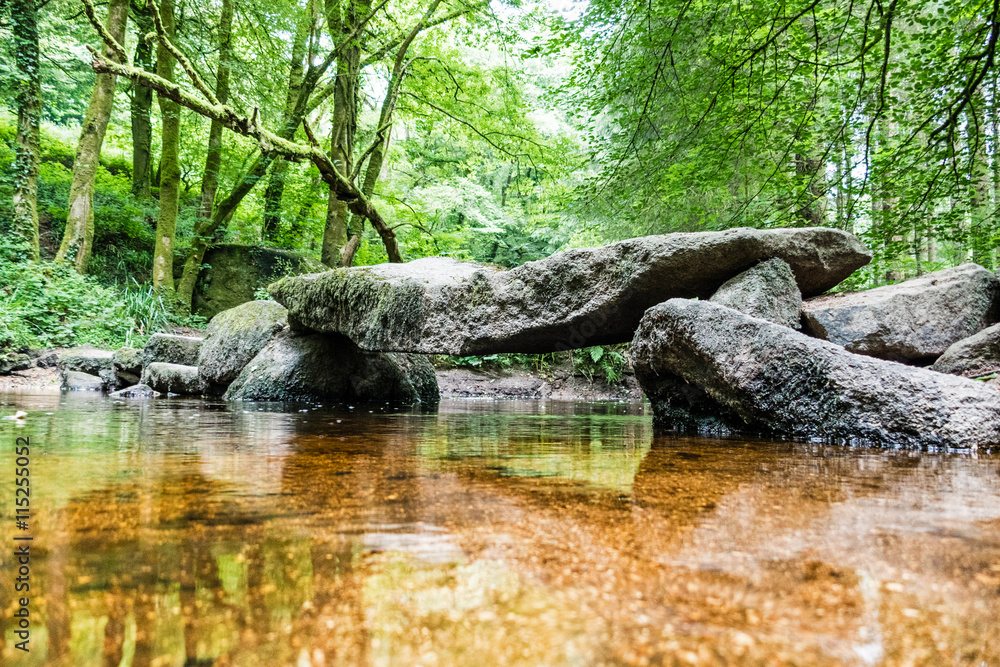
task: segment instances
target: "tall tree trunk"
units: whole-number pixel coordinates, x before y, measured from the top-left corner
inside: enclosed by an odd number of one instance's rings
[[[212,222],[215,198],[218,188],[218,180],[222,154],[222,137],[223,127],[221,122],[213,119],[210,129],[205,169],[202,182],[201,199],[190,255],[186,259],[181,279],[177,287],[178,300],[189,312],[192,306],[194,289],[208,245],[214,232],[207,234]],[[227,104],[229,89],[230,63],[232,56],[232,32],[233,10],[232,0],[223,0],[219,28],[219,63],[217,71],[215,94],[221,104]]]
[[[150,192],[152,128],[151,113],[153,90],[137,82],[134,83],[130,106],[133,153],[132,162],[132,194],[143,201],[150,198]],[[144,38],[155,28],[148,10],[144,4],[135,8],[135,16],[138,39],[133,64],[148,71],[155,71],[153,59],[153,45]]]
[[[37,204],[37,188],[40,154],[40,126],[41,104],[39,43],[35,0],[17,0],[11,4],[12,29],[15,47],[15,63],[20,81],[15,100],[18,116],[15,156],[13,205],[13,234],[25,243],[30,260],[37,261],[39,257],[39,242]]]
[[[236,209],[245,197],[265,175],[275,156],[274,152],[259,156],[243,176],[238,179],[228,194],[215,205],[210,222],[196,227],[192,253],[196,246],[201,246],[202,255],[216,232],[227,224]],[[283,118],[281,128],[276,134],[283,139],[292,139],[308,108],[308,101],[320,78],[325,72],[324,68],[310,66],[302,80],[298,98],[290,114]]]
[[[307,42],[312,28],[313,18],[312,5],[300,21],[294,38],[290,60],[289,77],[284,114],[285,118],[291,118],[302,87],[304,71],[304,60],[307,54]],[[281,204],[288,167],[288,162],[279,156],[272,165],[264,200],[264,212],[261,239],[273,240],[280,224],[281,216]],[[291,128],[293,138],[296,128]]]
[[[156,227],[152,277],[154,287],[172,295],[174,291],[174,281],[172,272],[174,243],[178,207],[180,178],[179,159],[180,105],[162,95],[157,95],[162,118],[161,142],[159,214]],[[168,81],[174,81],[175,58],[161,43],[157,46],[157,75]],[[160,11],[164,32],[171,38],[175,35],[174,20],[174,0],[161,0]]]
[[[335,166],[345,177],[349,177],[354,167],[354,145],[357,134],[361,53],[360,45],[355,41],[342,49],[338,59],[334,93],[334,107],[332,120],[330,156]],[[328,202],[328,207],[321,252],[321,261],[332,268],[351,265],[356,248],[360,241],[360,228],[354,236],[359,237],[357,242],[348,248],[350,214],[346,202],[339,200],[331,187]],[[340,23],[340,30],[345,36],[349,36],[360,16],[366,16],[371,2],[365,2],[352,7]],[[363,227],[363,219],[356,222],[359,228]]]
[[[405,56],[412,42],[428,23],[440,4],[442,0],[431,0],[421,18],[402,41],[396,53],[389,85],[384,98],[376,131],[376,136],[372,146],[361,191],[370,200],[374,192],[374,188],[380,176],[391,135],[392,118],[406,66]],[[390,262],[403,262],[395,232],[384,224],[372,219],[372,224],[381,238]],[[353,262],[353,254],[359,244],[360,230],[352,230],[352,238],[345,247],[347,252],[342,252],[341,266],[350,266]],[[327,225],[331,225],[331,216],[328,215]],[[324,243],[331,233],[324,234]],[[324,257],[328,251],[324,246]]]
[[[971,181],[972,185],[970,239],[972,250],[972,261],[993,270],[991,246],[992,231],[990,196],[991,175],[988,162],[986,120],[987,106],[984,92],[981,86],[975,92],[972,102],[976,120],[968,119],[968,140],[970,152],[974,151],[972,165]]]
[[[85,273],[91,256],[94,231],[93,196],[102,145],[112,110],[116,76],[112,74],[98,74],[95,78],[94,89],[84,119],[73,165],[66,226],[62,241],[56,256],[57,261],[73,263],[78,272]],[[128,0],[110,0],[106,28],[119,44],[123,43],[128,10]],[[106,45],[102,54],[109,59],[118,61],[113,52]]]

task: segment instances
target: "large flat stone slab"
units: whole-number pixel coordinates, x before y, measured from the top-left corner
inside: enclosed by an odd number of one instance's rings
[[[851,234],[828,228],[762,230],[748,229],[642,237],[595,248],[569,250],[510,270],[445,258],[428,258],[405,263],[332,270],[323,273],[285,278],[270,286],[271,295],[288,309],[292,327],[345,334],[364,349],[465,355],[504,352],[538,353],[629,341],[646,309],[671,297],[708,298],[727,280],[773,256],[787,261],[803,295],[822,294],[871,260],[869,251]]]
[[[973,380],[851,353],[841,347],[710,302],[673,299],[648,310],[633,342],[632,361],[640,383],[651,399],[657,423],[671,428],[723,430],[821,438],[892,446],[977,448],[1000,445],[1000,392]]]
[[[953,343],[973,335],[997,320],[1000,315],[1000,280],[991,272],[978,265],[969,263],[953,268],[935,272],[896,284],[865,291],[824,296],[806,301],[804,305],[805,333],[836,343],[855,353],[898,361],[927,364],[945,352]]]

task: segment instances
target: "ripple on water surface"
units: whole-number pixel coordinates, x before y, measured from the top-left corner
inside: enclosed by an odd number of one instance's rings
[[[0,395],[0,414],[28,411],[27,419],[0,421],[0,468],[13,479],[13,439],[30,435],[32,446],[32,652],[16,652],[9,612],[0,620],[3,664],[130,665],[370,665],[834,664],[1000,664],[1000,455],[896,451],[742,439],[703,439],[655,434],[641,404],[508,401],[445,401],[436,412],[367,407],[216,403],[194,400],[117,401],[102,397]],[[14,609],[12,549],[0,548],[0,607]],[[3,544],[15,544],[13,484],[0,481]]]

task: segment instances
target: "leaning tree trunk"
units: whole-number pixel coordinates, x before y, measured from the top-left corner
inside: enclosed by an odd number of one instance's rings
[[[18,88],[15,101],[18,117],[15,157],[12,231],[15,237],[25,242],[30,260],[37,261],[39,257],[39,242],[37,204],[37,188],[40,154],[40,126],[41,104],[39,44],[35,0],[17,0],[11,7],[12,29],[15,47],[15,62],[18,73],[23,82]]]
[[[210,129],[205,169],[202,182],[201,199],[198,215],[195,226],[195,236],[190,253],[186,259],[181,279],[177,286],[178,301],[190,312],[192,306],[194,289],[208,245],[211,241],[211,233],[205,237],[212,220],[222,154],[222,123],[213,119]],[[232,0],[223,0],[219,28],[219,43],[220,49],[215,94],[220,104],[226,104],[228,100],[230,70],[233,11]]]
[[[152,275],[154,287],[171,295],[174,291],[173,270],[173,249],[178,209],[180,178],[179,159],[180,105],[159,93],[157,96],[162,118],[161,142],[159,211],[156,228]],[[157,48],[157,75],[168,81],[173,81],[175,62],[173,55],[160,43]],[[174,37],[174,0],[162,0],[159,10],[164,31],[169,38]]]
[[[132,169],[132,194],[143,201],[150,198],[150,192],[152,132],[151,113],[153,90],[137,82],[133,86],[133,91],[130,105],[132,142],[133,146]],[[143,7],[137,9],[135,17],[138,39],[133,64],[148,71],[155,71],[153,59],[153,45],[145,39],[146,35],[153,31],[153,23],[147,8]]]
[[[74,162],[68,205],[67,221],[62,241],[56,256],[56,261],[71,262],[79,273],[85,273],[91,256],[94,230],[93,198],[97,171],[102,145],[112,110],[116,76],[112,74],[100,74],[95,77],[94,89],[84,119]],[[128,10],[128,0],[112,0],[109,5],[106,27],[109,33],[119,44],[123,43]],[[104,50],[105,57],[118,60],[112,51],[106,46]]]

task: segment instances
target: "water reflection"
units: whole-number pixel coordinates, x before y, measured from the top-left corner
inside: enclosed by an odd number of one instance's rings
[[[2,654],[5,664],[132,665],[439,664],[583,665],[724,663],[875,664],[1000,664],[1000,457],[842,448],[774,441],[711,440],[655,436],[639,405],[472,401],[447,401],[436,414],[343,406],[224,405],[188,400],[117,402],[101,398],[6,396],[0,412],[29,411],[24,428],[2,421],[0,439],[31,436],[33,494],[32,651],[27,657],[14,650],[11,548],[0,550],[0,605],[5,609]],[[6,510],[0,540],[13,545],[13,517]],[[6,442],[0,450],[0,469],[11,471],[14,459]],[[0,484],[0,504],[13,509],[12,485]]]

